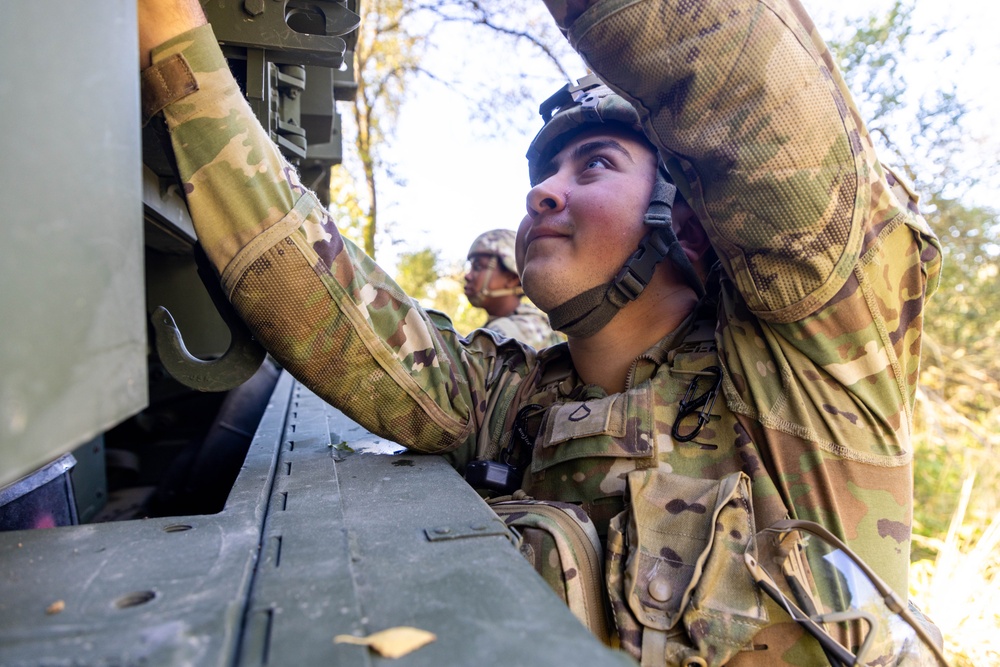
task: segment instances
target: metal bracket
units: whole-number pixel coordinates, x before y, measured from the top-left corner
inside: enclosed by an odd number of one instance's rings
[[[428,541],[434,542],[485,536],[497,536],[510,537],[510,531],[504,522],[500,520],[485,520],[458,524],[442,525],[424,529]]]
[[[152,316],[152,324],[156,333],[156,347],[160,360],[170,375],[183,384],[198,391],[211,392],[229,391],[247,380],[261,367],[267,353],[255,339],[224,294],[200,245],[195,244],[195,255],[199,275],[220,315],[230,331],[231,342],[225,353],[217,359],[209,361],[196,358],[187,349],[175,321],[167,309],[162,306],[157,307]]]
[[[329,0],[294,0],[226,2],[222,0],[203,0],[203,8],[220,43],[263,49],[269,52],[282,52],[275,60],[284,64],[320,65],[337,69],[343,64],[347,43],[339,35],[346,35],[357,28],[361,18],[342,3]]]

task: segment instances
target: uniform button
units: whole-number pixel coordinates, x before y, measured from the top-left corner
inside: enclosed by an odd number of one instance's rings
[[[659,602],[665,602],[669,600],[671,596],[671,585],[668,579],[664,577],[656,577],[649,582],[648,591],[651,598]]]

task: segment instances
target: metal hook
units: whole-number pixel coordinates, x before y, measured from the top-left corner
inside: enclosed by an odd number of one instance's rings
[[[217,359],[209,361],[197,358],[188,351],[173,317],[165,307],[159,305],[152,314],[152,324],[156,333],[156,348],[161,362],[170,375],[183,384],[198,391],[211,392],[227,391],[244,383],[259,369],[266,355],[264,348],[253,338],[252,334],[223,293],[219,283],[200,244],[195,244],[195,256],[199,275],[220,315],[230,331],[231,341],[225,353]]]
[[[699,382],[699,376],[693,378],[683,398],[680,402],[677,416],[672,426],[671,437],[680,442],[687,442],[695,438],[709,421],[712,409],[717,398],[722,379],[722,370],[717,366],[712,366],[705,369],[704,374],[714,376],[711,386],[704,392],[695,398],[691,397],[698,388]],[[698,408],[702,408],[697,415],[697,424],[690,433],[681,435],[679,431],[681,421],[687,416],[695,413]]]

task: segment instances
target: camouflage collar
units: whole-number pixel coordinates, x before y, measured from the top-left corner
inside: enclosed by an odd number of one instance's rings
[[[699,314],[701,304],[699,304],[677,328],[661,339],[646,351],[634,360],[629,370],[626,387],[630,388],[643,382],[654,376],[658,368],[667,360],[670,351],[681,344],[690,331]]]
[[[628,389],[654,377],[658,368],[668,360],[671,351],[683,344],[690,333],[696,329],[695,324],[704,318],[706,307],[712,305],[704,298],[687,318],[674,330],[665,336],[634,360],[630,368],[627,384]],[[581,382],[575,371],[567,343],[561,343],[539,351],[537,359],[540,368],[538,384],[539,389],[560,383],[560,393],[566,396],[578,394]]]

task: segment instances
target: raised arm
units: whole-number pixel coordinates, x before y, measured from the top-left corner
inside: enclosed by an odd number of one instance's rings
[[[548,0],[554,16],[562,20],[571,42],[600,76],[635,103],[644,119],[646,132],[660,149],[680,188],[699,215],[724,264],[754,314],[768,321],[787,322],[803,318],[831,299],[844,284],[865,248],[864,234],[872,234],[905,209],[891,196],[866,132],[831,57],[798,0],[728,0],[691,3],[681,0],[649,0],[636,2]]]
[[[325,399],[374,432],[425,452],[443,451],[474,442],[471,436],[481,424],[487,381],[495,381],[496,348],[487,336],[468,344],[447,327],[438,327],[374,262],[341,236],[329,213],[301,183],[295,170],[285,162],[245,101],[196,0],[140,1],[140,47],[153,66],[144,71],[144,106],[163,108],[188,204],[200,243],[221,275],[223,289],[255,335],[287,370]]]

